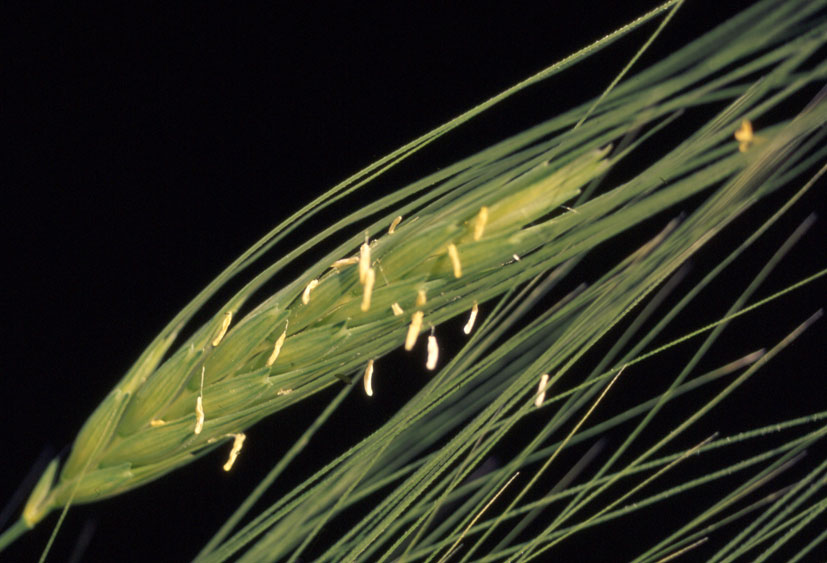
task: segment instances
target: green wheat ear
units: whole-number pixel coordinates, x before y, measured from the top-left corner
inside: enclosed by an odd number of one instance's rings
[[[156,369],[154,352],[116,387],[83,426],[55,484],[51,483],[57,466],[54,460],[24,509],[25,524],[30,528],[52,510],[70,502],[84,503],[116,495],[159,477],[233,438],[235,445],[225,469],[229,470],[243,440],[243,431],[257,421],[331,385],[380,356],[403,345],[411,350],[420,332],[472,308],[475,302],[497,295],[534,274],[530,255],[553,235],[563,211],[560,207],[609,168],[608,147],[586,152],[561,165],[544,162],[468,189],[441,195],[408,218],[395,218],[380,237],[368,238],[302,287],[292,284],[273,295],[236,322],[233,317],[246,296],[240,294]],[[430,337],[431,353],[434,357],[435,338]]]
[[[259,420],[363,371],[366,392],[372,393],[373,360],[397,348],[413,349],[421,333],[470,310],[475,316],[479,305],[586,252],[647,218],[713,186],[721,186],[694,217],[653,245],[665,255],[646,292],[668,275],[717,232],[760,197],[782,187],[787,179],[826,155],[822,144],[827,107],[820,96],[797,117],[763,129],[762,144],[732,138],[746,117],[761,117],[791,93],[825,76],[824,64],[806,76],[797,69],[825,43],[825,26],[796,38],[767,34],[760,21],[776,21],[769,1],[754,10],[767,17],[746,19],[736,42],[716,41],[719,56],[703,59],[710,42],[701,42],[603,97],[601,106],[592,101],[380,199],[336,223],[259,272],[173,352],[178,334],[217,291],[314,213],[367,181],[376,170],[400,160],[445,131],[444,127],[387,157],[287,220],[233,263],[168,325],[86,421],[59,473],[57,459],[48,466],[25,506],[22,517],[7,537],[34,526],[54,509],[113,496],[153,480],[232,440],[234,445],[224,469],[229,470],[244,441],[244,431]],[[728,100],[731,104],[669,153],[629,181],[592,197],[592,189],[615,163],[629,155],[651,135],[669,124],[680,108]],[[332,240],[339,245],[302,275],[252,307],[246,305],[252,295],[296,257]],[[769,73],[759,84],[742,84],[735,70],[731,79],[715,78],[745,53],[773,49],[750,69]],[[801,9],[786,12],[788,36],[813,8],[800,1]],[[438,343],[433,333],[428,337],[428,370],[437,367]],[[623,263],[635,265],[651,248]],[[673,3],[635,22],[638,26]],[[630,131],[645,131],[631,142]]]

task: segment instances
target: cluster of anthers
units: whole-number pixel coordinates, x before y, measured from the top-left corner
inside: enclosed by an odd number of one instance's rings
[[[366,312],[370,309],[372,296],[376,278],[376,267],[372,261],[370,239],[366,236],[365,241],[360,247],[358,256],[342,259],[335,262],[332,267],[339,268],[358,264],[359,281],[362,287],[361,311]],[[416,291],[415,310],[411,315],[404,343],[404,349],[409,352],[414,348],[423,325],[424,315],[422,308],[427,302],[427,292],[422,287]],[[439,356],[439,346],[432,326],[427,342],[427,355],[425,366],[428,371],[436,369]],[[450,242],[445,250],[450,261],[453,275],[457,279],[462,277],[462,265],[456,244]],[[474,220],[473,240],[477,241],[482,238],[488,218],[488,208],[483,205]],[[363,374],[364,389],[367,396],[374,396],[372,383],[375,359],[369,359]],[[462,329],[466,335],[471,333],[479,311],[478,304],[474,302],[468,320]],[[319,280],[312,280],[306,287],[302,295],[302,303],[308,305],[310,298],[310,293],[318,284]],[[401,305],[395,301],[390,306],[393,316],[403,316],[405,312]],[[402,216],[397,216],[391,223],[388,229],[388,235],[393,235],[396,229],[403,220]],[[277,340],[276,349],[280,348],[280,344]]]
[[[494,268],[497,258],[477,244],[487,234],[486,240],[501,241],[513,251],[527,250],[545,238],[541,231],[552,223],[541,223],[518,235],[522,228],[536,221],[580,192],[580,187],[608,168],[606,157],[612,146],[584,154],[553,171],[545,160],[511,179],[494,203],[484,205],[461,226],[457,225],[438,232],[437,237],[442,239],[424,257],[416,256],[399,270],[400,260],[412,255],[403,251],[387,255],[401,257],[390,263],[373,256],[371,252],[387,245],[415,252],[412,238],[399,244],[390,242],[404,220],[400,215],[391,220],[386,237],[371,240],[367,233],[356,254],[334,261],[326,274],[307,283],[296,300],[298,306],[281,319],[283,326],[270,351],[261,349],[262,367],[271,368],[278,374],[286,374],[295,369],[318,343],[312,343],[312,331],[325,324],[332,327],[338,322],[349,322],[358,311],[367,318],[375,318],[375,307],[388,308],[394,317],[407,318],[403,346],[406,351],[413,351],[421,332],[427,332],[427,315],[432,307],[427,292],[435,290],[437,285],[422,283],[422,279],[438,281],[431,276],[439,269],[438,277],[462,278],[463,272],[462,247],[469,270]],[[425,369],[435,370],[439,361],[439,344],[432,324],[427,339]],[[204,372],[202,367],[200,388],[196,398],[194,434],[199,434],[204,427]],[[368,358],[362,376],[365,394],[372,397],[376,357]],[[288,336],[288,324],[293,325],[298,347],[277,366]],[[233,316],[227,312],[211,343],[213,348],[220,345]],[[463,330],[467,335],[472,332],[479,310],[475,301]],[[386,275],[402,275],[412,282],[410,286],[389,284]],[[243,439],[231,434],[237,442],[226,468],[230,467]],[[426,239],[432,231],[427,226],[418,230]],[[542,388],[536,398],[539,407],[543,401]],[[292,389],[281,389],[278,394],[290,393]],[[384,291],[381,296],[374,295],[374,289]],[[385,280],[385,286],[378,282],[378,276]],[[521,258],[513,253],[513,262]],[[347,270],[347,277],[338,277]]]
[[[370,309],[378,265],[372,261],[370,240],[366,235],[365,242],[360,246],[358,255],[339,260],[332,264],[332,268],[341,269],[348,266],[358,266],[358,277],[361,288],[361,311],[366,312]],[[422,308],[427,302],[427,292],[421,287],[417,292],[415,300],[415,309],[411,314],[404,342],[404,350],[411,351],[415,346],[424,323],[424,312]],[[203,430],[206,417],[203,400],[204,388],[205,367],[202,365],[200,390],[196,397],[194,434],[199,435]],[[427,341],[427,356],[424,367],[429,370],[436,369],[439,356],[439,346],[432,326]],[[462,275],[462,265],[456,244],[450,242],[444,250],[450,261],[453,276],[459,279]],[[287,337],[288,321],[285,320],[284,328],[274,344],[271,352],[265,363],[267,367],[273,366],[278,359]],[[477,241],[482,238],[488,218],[488,208],[483,206],[473,221],[473,240]],[[228,460],[223,467],[226,472],[231,469],[240,451],[245,438],[243,432],[229,435],[235,440]],[[218,330],[211,343],[213,348],[218,347],[226,334],[232,321],[233,314],[227,311]],[[365,393],[369,396],[373,396],[372,380],[375,359],[369,359],[364,371],[363,380]],[[313,279],[305,287],[300,298],[302,305],[309,305],[311,298],[311,294],[320,284],[320,279]],[[479,310],[478,304],[474,302],[467,321],[462,330],[467,335],[472,332]],[[398,302],[393,302],[390,307],[393,316],[401,316],[406,313]],[[388,235],[393,235],[403,218],[398,215],[391,223],[388,230]],[[279,395],[290,393],[290,389],[279,391]]]

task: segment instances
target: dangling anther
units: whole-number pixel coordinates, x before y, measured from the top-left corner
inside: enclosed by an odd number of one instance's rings
[[[364,283],[367,272],[371,265],[371,250],[366,235],[366,241],[360,246],[359,267],[359,279],[360,283]]]
[[[220,343],[225,335],[230,325],[232,318],[232,311],[226,312],[222,322],[222,325],[218,333],[215,337],[212,342],[212,347],[217,347]]]
[[[310,298],[310,294],[313,289],[318,286],[319,282],[318,278],[310,281],[303,291],[301,299],[303,304],[308,305]]]
[[[423,288],[418,290],[416,301],[416,307],[420,307],[426,304],[427,300],[426,290]]]
[[[412,350],[415,344],[420,331],[424,315],[423,311],[416,311],[412,316],[410,325],[409,325],[404,347],[406,351]]]
[[[363,289],[363,299],[361,305],[361,310],[364,312],[368,311],[370,307],[372,293],[375,281],[375,272],[374,268],[368,268],[367,273],[365,277]]]
[[[488,207],[482,206],[475,220],[473,236],[473,240],[476,241],[480,240],[482,238],[484,231],[488,218]]]
[[[372,377],[374,369],[374,359],[369,360],[364,373],[363,382],[365,391],[367,396],[373,396],[372,381]]]
[[[428,342],[427,349],[428,353],[426,363],[426,369],[430,370],[434,370],[437,364],[439,352],[438,345],[436,338],[432,333],[428,338]]]
[[[534,403],[537,408],[541,407],[545,399],[546,392],[546,388],[549,378],[549,374],[542,374],[538,387],[538,393],[535,399]]]
[[[455,244],[450,243],[447,248],[448,254],[452,264],[453,272],[455,278],[460,278],[462,275],[462,271],[461,264],[457,248]]]
[[[266,362],[266,367],[269,367],[273,365],[278,357],[286,338],[287,332],[287,323],[286,321],[284,330],[275,342],[273,350],[271,354]]]
[[[389,227],[388,233],[389,235],[394,233],[395,232],[395,228],[400,224],[402,220],[402,216],[397,216],[391,223]]]
[[[404,314],[404,312],[400,305],[396,302],[394,302],[391,306],[394,316],[399,316],[403,314]]]
[[[196,400],[196,424],[194,430],[194,434],[199,435],[203,429],[205,418],[205,412],[203,406],[203,391],[205,372],[205,366],[202,366],[201,377],[200,390]]]
[[[224,471],[230,471],[236,460],[240,452],[244,442],[246,435],[242,433],[231,434],[234,438],[233,445],[227,461],[223,467]]]
[[[474,302],[467,322],[463,328],[463,332],[467,335],[471,334],[478,312],[478,303]]]

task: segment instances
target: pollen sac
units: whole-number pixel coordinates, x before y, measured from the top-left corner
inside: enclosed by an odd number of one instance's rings
[[[402,216],[397,216],[391,223],[388,230],[388,234],[393,234],[395,231],[396,227],[400,224],[402,220]]]
[[[223,467],[224,471],[230,471],[234,464],[242,448],[244,442],[246,438],[246,435],[242,433],[233,434],[234,440],[232,448],[227,461]]]
[[[394,302],[391,306],[394,316],[400,316],[405,313],[404,312],[404,311],[399,304],[400,303]]]
[[[308,283],[303,292],[301,299],[303,304],[307,305],[310,300],[310,294],[313,289],[319,285],[319,279],[315,279]]]
[[[359,279],[360,283],[364,284],[365,278],[367,276],[367,272],[371,265],[371,251],[370,246],[367,241],[360,246],[359,266]]]
[[[473,329],[478,313],[478,305],[475,301],[473,305],[467,322],[463,328],[463,332],[467,335],[469,335]]]
[[[438,345],[436,338],[433,334],[428,337],[428,347],[427,345],[428,353],[426,363],[426,369],[430,370],[434,370],[437,364],[439,352]]]
[[[451,261],[453,272],[455,278],[460,278],[462,275],[462,269],[460,260],[458,250],[455,244],[450,243],[447,248],[448,254]]]
[[[266,366],[269,367],[273,365],[277,359],[279,355],[283,345],[286,338],[286,326],[285,329],[276,341],[273,350],[266,363]]]
[[[337,260],[330,266],[335,269],[338,269],[359,263],[359,257],[355,256],[351,257]]]
[[[203,429],[205,418],[205,413],[203,407],[203,400],[201,395],[199,395],[196,400],[196,424],[194,430],[194,434],[199,435]]]
[[[196,424],[194,430],[194,434],[199,435],[203,429],[205,418],[205,414],[203,406],[203,390],[205,371],[205,366],[202,366],[201,373],[201,385],[199,393],[196,400]]]
[[[549,374],[542,374],[538,387],[538,392],[534,403],[537,408],[541,407],[545,399],[546,391],[546,387],[548,383],[549,378]]]
[[[223,318],[222,325],[212,342],[212,347],[217,347],[220,343],[224,337],[230,325],[232,318],[232,311],[228,311]]]
[[[366,313],[370,307],[372,293],[375,281],[375,272],[374,268],[368,268],[363,285],[363,299],[361,305],[361,310]]]
[[[373,396],[372,381],[372,377],[374,369],[374,361],[372,358],[368,363],[365,370],[363,380],[364,388],[367,396]]]
[[[415,344],[420,331],[424,315],[423,311],[416,311],[412,316],[410,325],[408,329],[404,347],[406,351],[412,350]]]

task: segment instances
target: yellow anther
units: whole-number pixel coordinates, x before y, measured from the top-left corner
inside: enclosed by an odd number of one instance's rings
[[[266,366],[269,367],[273,365],[278,357],[283,345],[286,338],[287,332],[287,322],[284,330],[276,341],[273,350],[266,363]]]
[[[439,352],[437,341],[435,335],[430,335],[428,338],[428,343],[427,347],[428,353],[426,363],[426,369],[430,370],[434,370],[437,364]]]
[[[348,258],[340,259],[334,262],[331,267],[336,269],[344,267],[355,264],[359,263],[359,257],[354,256]]]
[[[488,207],[482,206],[475,220],[473,236],[473,240],[477,241],[481,239],[483,235],[486,224],[488,220]]]
[[[222,322],[222,325],[218,333],[215,337],[212,342],[212,347],[217,347],[220,343],[225,335],[230,325],[232,318],[232,311],[226,312]]]
[[[416,307],[420,307],[426,304],[427,300],[426,291],[424,288],[418,290],[416,301]]]
[[[163,420],[158,419],[154,419],[150,421],[150,426],[153,427],[158,427],[163,426],[167,423]]]
[[[203,406],[203,401],[202,396],[198,395],[196,402],[196,415],[197,417],[194,432],[196,435],[200,434],[203,428],[205,417]]]
[[[363,299],[361,305],[361,310],[364,312],[368,311],[370,307],[372,293],[375,281],[375,272],[374,268],[368,268],[364,281],[363,294]]]
[[[403,314],[404,314],[404,312],[400,305],[396,302],[394,302],[391,306],[394,316],[399,316]]]
[[[277,392],[277,396],[281,396],[286,395],[292,393],[293,390],[291,389],[281,389]]]
[[[754,134],[752,125],[750,121],[745,119],[743,120],[739,129],[735,132],[734,136],[737,141],[739,141],[739,152],[746,152],[754,139]]]
[[[463,332],[467,335],[471,333],[478,313],[478,303],[474,302],[467,322],[463,328]]]
[[[389,227],[388,234],[392,234],[395,232],[395,228],[400,224],[402,220],[402,216],[397,216],[391,223]]]
[[[308,283],[308,284],[305,288],[302,294],[302,298],[301,299],[303,304],[308,305],[310,298],[310,294],[313,289],[319,285],[319,279],[315,279]]]
[[[364,283],[366,275],[368,270],[371,266],[371,251],[369,245],[367,241],[360,246],[359,267],[359,277],[360,283]]]
[[[537,408],[541,407],[545,399],[546,392],[546,388],[549,378],[549,374],[542,374],[538,387],[538,393],[535,399],[534,403]]]
[[[364,375],[363,382],[365,391],[367,396],[373,396],[372,381],[372,377],[374,369],[374,359],[369,360],[365,370]]]
[[[408,351],[412,350],[415,344],[420,331],[424,315],[423,311],[416,311],[412,316],[410,325],[409,325],[404,347]]]
[[[196,400],[196,424],[194,430],[195,435],[200,434],[203,429],[205,418],[205,412],[203,406],[203,391],[205,372],[205,366],[202,366],[201,377],[200,390]]]
[[[223,467],[224,471],[230,471],[236,460],[240,452],[244,442],[246,435],[242,433],[232,434],[230,435],[234,437],[234,442],[227,461]]]
[[[447,248],[448,254],[452,264],[453,272],[455,278],[460,278],[462,275],[462,271],[461,264],[457,248],[455,244],[450,243]]]

